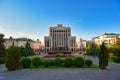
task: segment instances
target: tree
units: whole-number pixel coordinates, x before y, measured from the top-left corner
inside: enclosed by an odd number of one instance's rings
[[[86,50],[87,55],[94,56],[98,56],[99,49],[98,45],[97,45],[93,43],[89,44],[87,47],[87,52]]]
[[[20,69],[21,65],[20,62],[21,54],[20,56],[20,51],[19,47],[11,46],[8,50],[6,56],[6,64],[5,64],[7,68],[9,71],[14,70]]]
[[[31,48],[29,43],[27,41],[25,48],[25,56],[29,56],[33,54],[33,52],[32,48]]]
[[[120,57],[120,38],[117,37],[117,40],[114,46],[113,45],[114,49],[114,55]]]
[[[101,46],[100,44],[100,48],[99,59],[99,65],[100,69],[106,69],[106,68],[108,65],[108,50],[104,43],[104,41]]]
[[[25,52],[25,48],[21,46],[20,49],[21,57],[26,56]]]
[[[3,57],[5,57],[5,50],[4,41],[3,37],[5,36],[2,34],[0,34],[0,58]]]

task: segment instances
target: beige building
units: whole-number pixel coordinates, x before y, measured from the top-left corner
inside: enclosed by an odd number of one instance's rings
[[[83,40],[81,37],[78,42],[77,46],[80,52],[82,52],[85,48],[86,50],[86,40]]]
[[[37,41],[34,41],[30,39],[26,38],[15,38],[9,37],[11,38],[5,38],[5,40],[4,44],[6,49],[7,49],[11,46],[13,45],[18,47],[22,47],[20,46],[25,47],[27,42],[28,42],[33,50],[39,52],[40,50],[41,48],[42,50],[43,45],[42,47],[41,40],[40,42],[38,38]]]
[[[25,47],[25,46],[27,42],[31,44],[32,40],[27,38],[15,38],[9,37],[11,38],[5,38],[5,40],[4,44],[6,49],[7,49],[11,46],[13,45],[18,47],[22,47],[20,46],[24,47]]]
[[[49,30],[49,36],[45,36],[44,39],[45,43],[44,41],[45,47],[45,51],[49,53],[61,52],[68,53],[75,52],[76,44],[76,37],[75,36],[71,36],[71,28],[70,27],[66,27],[61,24],[56,25],[58,26],[50,27]]]
[[[117,39],[117,37],[120,37],[120,34],[110,33],[106,33],[104,34],[99,36],[92,39],[95,44],[101,45],[103,41],[106,45],[107,45],[110,46],[108,45],[114,44],[115,44],[115,43]]]
[[[40,40],[38,38],[36,41],[32,41],[31,44],[31,48],[36,52],[41,52],[43,48],[43,46]]]

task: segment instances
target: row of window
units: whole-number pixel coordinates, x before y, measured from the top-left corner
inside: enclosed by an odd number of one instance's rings
[[[68,30],[52,30],[51,28],[50,32],[70,32],[69,28]]]
[[[61,34],[63,35],[59,34],[49,34],[52,36],[65,36],[63,37],[68,36],[70,36],[70,34]]]

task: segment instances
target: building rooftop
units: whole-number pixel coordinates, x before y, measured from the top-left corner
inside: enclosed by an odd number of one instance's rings
[[[0,33],[0,36],[4,36],[4,34]]]
[[[15,38],[9,37],[11,38],[5,38],[5,40],[12,40],[23,41],[34,41],[28,38]]]
[[[112,33],[106,33],[104,34],[102,35],[120,35],[120,34]]]

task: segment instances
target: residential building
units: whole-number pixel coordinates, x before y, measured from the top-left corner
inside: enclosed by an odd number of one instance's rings
[[[45,51],[49,53],[53,53],[58,52],[68,53],[75,52],[76,44],[76,37],[75,36],[71,36],[71,28],[69,27],[64,26],[61,24],[56,25],[58,26],[50,27],[49,30],[49,36],[45,36],[44,39],[45,43],[44,41],[45,47]]]
[[[95,37],[92,39],[95,44],[101,45],[103,41],[106,45],[110,46],[108,45],[115,44],[118,36],[119,38],[120,36],[120,34],[112,33],[106,33],[97,37]]]
[[[81,37],[78,42],[77,46],[80,52],[83,52],[86,48],[86,40],[83,40]]]
[[[11,38],[5,38],[5,40],[4,44],[6,49],[13,45],[18,47],[22,47],[20,46],[24,47],[25,47],[25,46],[27,42],[31,44],[32,40],[27,38],[15,38],[9,37]]]

